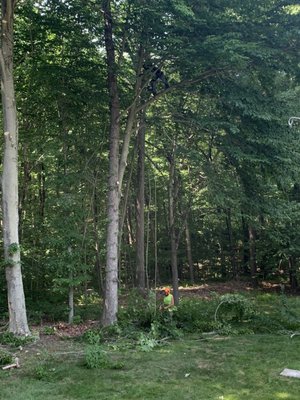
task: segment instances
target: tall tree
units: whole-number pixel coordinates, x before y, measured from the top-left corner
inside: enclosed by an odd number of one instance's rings
[[[6,275],[8,294],[9,322],[9,331],[17,335],[30,335],[30,331],[28,326],[21,269],[19,238],[18,226],[19,222],[18,205],[18,129],[13,72],[14,38],[14,12],[16,0],[2,0],[2,17],[1,48],[0,55],[1,77],[1,88],[4,128],[4,153],[2,183],[3,223],[3,229],[4,251],[6,266]]]
[[[137,286],[141,293],[144,293],[146,287],[145,266],[145,248],[144,244],[145,240],[145,222],[144,218],[145,202],[145,132],[146,128],[145,113],[145,109],[140,118],[140,122],[137,137],[138,155],[137,178],[138,191],[137,194],[136,217],[136,276]]]
[[[113,324],[117,320],[118,302],[118,249],[119,227],[119,159],[120,109],[117,79],[117,68],[114,45],[112,24],[111,5],[110,0],[104,0],[103,7],[105,26],[105,43],[107,58],[108,83],[110,103],[110,137],[109,160],[108,209],[107,241],[106,239],[107,251],[106,267],[105,300],[102,321],[104,326]]]

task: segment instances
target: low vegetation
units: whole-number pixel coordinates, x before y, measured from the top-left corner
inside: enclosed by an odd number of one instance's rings
[[[300,369],[299,353],[300,343],[300,298],[278,294],[259,293],[253,294],[212,294],[211,300],[196,298],[184,298],[174,312],[165,314],[158,311],[156,297],[151,294],[149,299],[143,299],[133,292],[128,299],[127,306],[121,309],[118,325],[103,329],[98,328],[88,329],[80,336],[63,340],[56,327],[50,326],[40,328],[40,340],[19,344],[7,333],[0,334],[1,352],[1,359],[10,362],[12,356],[19,356],[21,368],[0,372],[2,384],[0,399],[20,400],[105,399],[156,399],[167,393],[169,398],[175,397],[180,399],[251,400],[298,399],[299,383],[298,379],[279,376],[283,368]]]

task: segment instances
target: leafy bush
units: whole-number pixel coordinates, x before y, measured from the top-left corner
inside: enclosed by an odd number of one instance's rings
[[[49,380],[50,377],[49,370],[44,364],[40,363],[34,367],[33,374],[34,378],[38,379],[39,380]]]
[[[100,346],[96,345],[91,345],[86,348],[85,355],[85,364],[87,368],[91,369],[100,368],[104,368],[108,366],[109,362],[109,360],[107,354]]]
[[[12,333],[8,332],[3,332],[5,333],[0,333],[0,344],[5,345],[9,345],[13,347],[17,347],[22,346],[35,340],[35,337],[31,336],[24,337],[20,336],[16,336]]]
[[[223,322],[236,321],[241,322],[245,318],[249,318],[254,313],[254,309],[251,300],[240,294],[227,294],[220,296],[218,305],[215,311],[214,318],[216,322],[219,321]]]
[[[141,328],[150,328],[151,324],[156,318],[157,310],[156,299],[156,295],[155,291],[150,291],[147,297],[145,298],[136,290],[132,290],[129,295],[127,301],[127,306],[120,309],[119,316],[119,320],[121,325],[125,325],[129,322]]]
[[[13,359],[12,353],[11,355],[8,351],[7,351],[3,349],[0,349],[0,365],[4,365],[12,363]]]
[[[55,334],[55,327],[50,326],[47,326],[43,327],[42,333],[45,335],[51,335]]]
[[[101,331],[99,330],[87,330],[82,336],[82,340],[86,342],[91,345],[99,345],[103,340],[103,335]]]
[[[112,361],[109,357],[107,353],[101,346],[97,345],[91,345],[86,348],[85,357],[85,366],[90,369],[110,368],[111,369],[120,369],[124,367],[124,363],[120,361]]]
[[[196,331],[203,332],[207,332],[213,330],[214,322],[213,318],[215,305],[212,301],[203,300],[199,299],[182,299],[178,305],[176,313],[174,313],[174,319],[178,327],[183,329],[188,332],[192,332]]]

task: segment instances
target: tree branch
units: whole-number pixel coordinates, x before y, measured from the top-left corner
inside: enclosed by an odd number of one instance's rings
[[[190,80],[185,80],[172,85],[169,88],[157,93],[157,95],[151,98],[147,101],[137,108],[137,112],[140,111],[146,107],[153,103],[159,98],[168,93],[182,87],[186,86],[193,85],[200,82],[213,76],[215,76],[222,72],[227,71],[229,71],[229,67],[230,66],[219,69],[211,69],[203,73],[198,77],[194,79]]]

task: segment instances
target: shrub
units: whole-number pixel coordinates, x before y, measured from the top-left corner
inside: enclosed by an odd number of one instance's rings
[[[104,351],[102,347],[98,345],[91,345],[86,348],[85,357],[85,366],[90,369],[110,368],[111,369],[120,369],[124,367],[124,363],[120,361],[112,361],[109,357],[106,351]]]
[[[107,367],[109,363],[109,360],[107,354],[100,346],[96,345],[91,345],[86,348],[85,357],[85,363],[86,367],[90,369],[101,368]]]
[[[182,328],[186,331],[191,332],[197,331],[202,332],[207,332],[213,329],[214,322],[213,318],[215,305],[212,301],[195,299],[182,299],[178,305],[176,313],[174,313],[174,319],[176,322],[178,327]]]
[[[2,365],[2,366],[7,364],[11,364],[13,362],[13,358],[12,354],[11,354],[5,350],[4,349],[0,349],[0,365]]]
[[[218,321],[225,322],[236,321],[241,322],[245,318],[249,318],[254,312],[253,306],[251,300],[242,295],[238,294],[226,294],[219,297],[219,302],[215,311],[214,318],[216,322]]]
[[[36,365],[33,371],[33,377],[39,380],[49,380],[50,376],[49,371],[44,364],[39,364],[37,365]]]
[[[121,325],[125,325],[129,322],[134,324],[138,327],[143,328],[150,328],[151,324],[156,318],[157,311],[156,302],[156,295],[155,291],[150,291],[147,297],[145,298],[136,290],[132,290],[128,297],[127,304],[126,308],[121,308],[119,315],[119,320]]]
[[[101,331],[99,330],[87,330],[82,336],[82,340],[86,342],[91,345],[99,345],[103,340],[103,335]]]
[[[17,347],[25,345],[25,344],[33,342],[36,339],[32,336],[28,336],[26,337],[20,336],[16,336],[12,333],[8,332],[5,332],[0,334],[0,344],[7,345],[9,345],[13,347]]]

